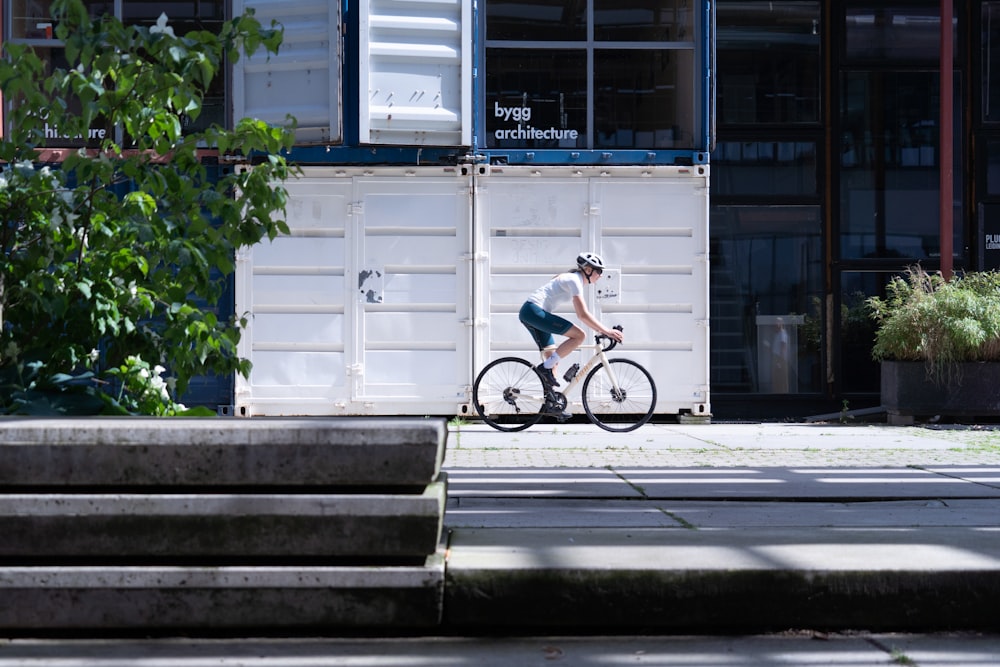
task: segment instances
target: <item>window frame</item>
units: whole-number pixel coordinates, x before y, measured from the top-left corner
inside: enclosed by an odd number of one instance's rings
[[[14,17],[14,0],[3,0],[1,11],[3,24],[2,39],[4,43],[20,44],[34,48],[56,50],[65,48],[65,44],[54,35],[55,25],[51,26],[52,37],[37,38],[15,37],[13,33]],[[227,125],[230,121],[228,97],[231,89],[229,67],[224,67],[217,76],[218,88],[215,95],[206,95],[204,109],[209,101],[220,101],[223,112],[222,122]],[[154,24],[161,13],[157,13],[155,18],[126,23],[124,17],[126,13],[126,5],[130,2],[140,3],[142,0],[112,0],[101,4],[111,5],[113,11],[101,13],[102,17],[109,13],[127,25],[139,25]],[[222,24],[231,15],[231,4],[229,0],[206,0],[217,5],[221,11],[221,16],[218,20],[220,28]],[[65,145],[58,145],[58,142],[49,143],[52,148],[92,146],[93,142],[87,139],[73,139],[65,138]],[[122,127],[116,126],[114,140],[119,144],[125,139]],[[169,20],[169,0],[152,3],[143,2],[142,4],[163,4],[162,13],[166,13]],[[209,114],[203,114],[200,119],[204,124],[209,118]],[[205,0],[196,0],[193,4],[199,8]],[[179,19],[173,25],[186,23],[186,19]],[[6,123],[4,119],[2,131],[6,132]],[[47,11],[51,11],[51,0],[49,0]],[[3,104],[8,104],[4,99]]]
[[[700,94],[702,69],[697,37],[705,31],[703,15],[691,5],[688,9],[691,14],[691,40],[659,41],[640,41],[602,40],[595,38],[595,0],[586,0],[585,17],[586,38],[582,40],[512,40],[488,38],[488,8],[481,12],[479,30],[484,37],[479,50],[482,56],[483,70],[482,81],[486,81],[490,63],[486,55],[492,49],[535,51],[584,51],[586,63],[586,112],[585,116],[584,145],[570,150],[577,151],[612,150],[597,141],[595,122],[595,52],[609,50],[625,50],[690,51],[693,65],[691,75],[692,94],[690,98],[691,136],[691,146],[679,146],[685,150],[703,150],[700,139],[706,132],[702,111],[698,105],[702,102]],[[480,108],[484,110],[477,120],[476,134],[483,138],[477,142],[480,148],[491,151],[503,151],[506,147],[490,146],[487,137],[487,92],[485,82],[476,93]],[[662,150],[653,146],[635,146],[630,148],[617,146],[613,150],[643,151],[648,150]],[[528,146],[511,147],[517,151],[549,150]]]

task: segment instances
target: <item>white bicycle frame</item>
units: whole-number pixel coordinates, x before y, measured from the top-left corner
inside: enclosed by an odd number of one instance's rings
[[[616,393],[621,391],[618,380],[608,360],[605,349],[601,343],[596,342],[594,343],[581,345],[577,350],[595,350],[594,355],[589,359],[585,365],[580,368],[575,376],[561,392],[565,397],[589,374],[596,364],[601,363],[608,375]],[[557,387],[552,390],[557,391]]]

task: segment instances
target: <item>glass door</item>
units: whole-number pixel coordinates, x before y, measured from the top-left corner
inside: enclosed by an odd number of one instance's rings
[[[899,2],[848,0],[843,4],[841,30],[834,54],[837,76],[832,160],[833,247],[834,343],[830,349],[837,391],[841,394],[871,394],[879,392],[878,364],[870,358],[874,330],[864,307],[866,297],[881,294],[888,279],[918,261],[926,268],[936,270],[941,259],[940,188],[940,8],[937,0],[906,0]],[[963,212],[964,142],[962,105],[962,49],[956,28],[953,110],[953,243],[955,268],[965,265],[966,227]],[[955,29],[964,15],[959,2],[955,14]]]

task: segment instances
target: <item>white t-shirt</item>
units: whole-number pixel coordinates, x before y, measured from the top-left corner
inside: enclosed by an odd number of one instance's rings
[[[560,273],[547,283],[537,289],[529,296],[528,301],[537,305],[547,312],[553,312],[557,307],[573,298],[582,294],[583,288],[582,275],[577,272]]]

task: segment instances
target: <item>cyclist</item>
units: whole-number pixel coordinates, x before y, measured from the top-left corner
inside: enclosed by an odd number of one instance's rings
[[[557,364],[578,348],[585,340],[585,332],[568,320],[551,312],[566,301],[571,301],[578,319],[594,330],[621,343],[623,338],[621,331],[607,328],[590,313],[582,297],[583,287],[598,281],[605,267],[602,258],[595,253],[585,252],[577,256],[577,268],[557,275],[530,295],[520,310],[519,319],[533,337],[545,360],[536,368],[544,379],[552,388],[559,386],[554,373]],[[556,348],[553,334],[565,336],[565,340]]]

